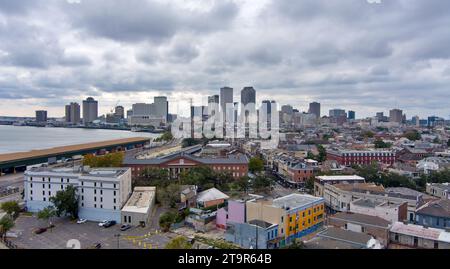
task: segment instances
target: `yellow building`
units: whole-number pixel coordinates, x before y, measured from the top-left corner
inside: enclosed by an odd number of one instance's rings
[[[262,220],[270,223],[279,225],[279,229],[278,233],[281,240],[281,246],[288,245],[298,238],[300,238],[313,232],[323,225],[324,219],[324,199],[308,195],[292,194],[287,196],[272,200],[254,200],[247,202],[247,221],[256,220]]]

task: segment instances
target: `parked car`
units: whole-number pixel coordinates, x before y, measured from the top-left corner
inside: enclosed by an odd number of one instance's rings
[[[110,221],[106,222],[103,226],[104,228],[108,228],[114,226],[116,223],[116,221]]]
[[[77,222],[77,224],[82,224],[87,222],[87,220],[85,219],[79,219]]]
[[[109,222],[106,220],[104,220],[97,225],[101,227],[102,227],[107,223]]]
[[[131,225],[125,224],[121,226],[120,229],[122,231],[126,231],[130,229],[131,227]]]
[[[36,230],[35,231],[34,233],[39,235],[40,234],[41,234],[47,231],[47,228],[40,228]]]

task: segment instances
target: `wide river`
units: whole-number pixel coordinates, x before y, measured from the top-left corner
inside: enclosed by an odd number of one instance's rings
[[[29,151],[34,150],[51,148],[61,146],[73,145],[94,142],[135,137],[145,137],[154,138],[159,136],[158,134],[144,133],[139,133],[127,131],[92,129],[70,128],[41,128],[33,127],[11,126],[0,125],[0,154],[8,153]]]

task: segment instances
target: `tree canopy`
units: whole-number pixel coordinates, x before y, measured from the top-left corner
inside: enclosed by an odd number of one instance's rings
[[[8,231],[14,227],[14,221],[12,217],[8,215],[9,216],[3,217],[5,218],[0,219],[0,234],[1,236],[5,235]]]
[[[97,156],[90,154],[85,156],[83,160],[83,165],[88,166],[95,168],[106,167],[121,167],[123,162],[124,157],[124,153],[122,152],[115,152],[117,153],[112,153],[101,156]]]
[[[57,213],[54,207],[53,206],[49,206],[43,209],[44,210],[39,211],[37,215],[38,219],[40,219],[51,222],[51,219],[57,215],[56,213]]]
[[[180,250],[188,249],[192,249],[192,245],[186,238],[182,236],[178,236],[170,241],[166,246],[166,249],[182,249]]]
[[[255,157],[256,158],[251,158],[248,165],[249,169],[249,171],[253,173],[257,173],[263,171],[264,169],[264,161],[262,159]]]
[[[58,217],[68,215],[73,219],[79,218],[78,217],[78,198],[76,188],[73,186],[69,185],[66,189],[67,190],[58,191],[55,196],[50,198],[50,200],[54,205],[56,209],[56,214]]]
[[[21,210],[19,205],[17,201],[10,201],[2,203],[0,208],[4,211],[9,215],[13,217],[15,217],[20,211]]]

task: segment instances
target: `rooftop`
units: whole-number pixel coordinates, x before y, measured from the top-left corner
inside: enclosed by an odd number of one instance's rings
[[[333,186],[337,188],[344,191],[359,192],[365,192],[367,191],[375,193],[384,194],[385,190],[383,186],[380,186],[373,183],[356,183],[352,184],[337,184]]]
[[[416,213],[431,216],[446,218],[450,219],[450,200],[446,199],[441,199],[443,200],[432,201],[427,203],[421,207],[417,209]]]
[[[266,229],[271,227],[275,225],[274,224],[266,222],[267,221],[259,220],[252,220],[248,222],[250,223],[248,224],[251,224],[259,227],[264,228]]]
[[[318,176],[317,179],[324,181],[344,181],[355,180],[359,180],[363,181],[365,180],[364,178],[357,175],[339,175],[337,176]]]
[[[121,176],[131,168],[124,167],[114,168],[91,168],[84,166],[77,166],[66,168],[54,168],[39,166],[28,168],[25,174],[30,174],[53,175],[62,175],[60,174],[69,175],[83,177],[108,178],[116,178]]]
[[[344,242],[354,245],[358,248],[367,248],[368,241],[369,242],[372,238],[372,236],[363,233],[359,233],[351,231],[341,229],[333,227],[329,227],[324,231],[320,232],[317,236],[320,237],[333,240]]]
[[[316,197],[309,195],[304,195],[295,193],[276,199],[275,198],[272,202],[273,206],[280,208],[282,208],[288,210],[302,207],[307,206],[309,206],[315,203],[322,202],[323,198]]]
[[[122,210],[123,211],[138,213],[147,213],[155,196],[156,191],[156,187],[136,187],[132,195]]]
[[[391,223],[388,221],[379,217],[361,214],[347,213],[342,212],[336,214],[329,217],[331,219],[335,219],[347,221],[352,222],[356,222],[371,225],[380,226],[385,228],[389,227]]]
[[[198,194],[197,201],[200,202],[204,202],[218,200],[225,199],[225,200],[230,198],[230,197],[215,188],[211,188],[211,189],[204,191]]]
[[[397,222],[393,224],[393,225],[390,231],[394,233],[402,234],[417,237],[424,238],[436,241],[447,242],[445,243],[450,243],[450,233],[440,229],[430,228],[426,228],[422,226],[410,224],[405,224],[401,222]]]

